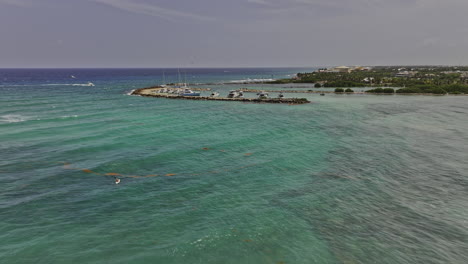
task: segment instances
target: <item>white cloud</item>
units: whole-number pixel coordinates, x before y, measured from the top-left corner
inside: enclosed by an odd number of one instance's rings
[[[171,20],[175,18],[181,18],[188,19],[206,21],[213,19],[210,17],[204,16],[176,10],[165,8],[155,5],[133,1],[134,0],[93,0],[93,1],[116,8],[126,11],[134,13],[158,17]]]

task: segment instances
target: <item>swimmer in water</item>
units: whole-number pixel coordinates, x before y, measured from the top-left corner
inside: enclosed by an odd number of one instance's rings
[[[115,179],[115,184],[119,184],[120,183],[120,179],[118,178]]]

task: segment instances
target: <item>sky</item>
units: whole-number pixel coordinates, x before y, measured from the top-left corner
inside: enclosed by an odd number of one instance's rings
[[[0,0],[0,68],[24,68],[139,67],[288,67],[354,65],[468,65],[468,0]]]

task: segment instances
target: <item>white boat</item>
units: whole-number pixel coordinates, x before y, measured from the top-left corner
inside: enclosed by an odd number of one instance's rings
[[[237,91],[237,95],[236,98],[244,98],[244,96],[243,91]]]
[[[181,96],[200,96],[200,93],[195,92],[190,89],[187,87],[186,87],[178,94]]]
[[[228,95],[227,98],[236,98],[238,96],[238,92],[235,90],[231,90]]]
[[[280,92],[278,96],[278,98],[282,99],[283,97],[284,99],[284,96],[282,92]]]
[[[169,89],[168,92],[168,93],[173,94],[179,94],[181,92],[180,89],[176,88],[171,88],[173,89]]]
[[[91,82],[89,82],[85,85],[83,86],[94,86],[96,85]]]
[[[211,93],[210,97],[218,97],[219,96],[219,92],[214,91],[214,92]]]
[[[263,91],[262,91],[258,93],[257,94],[259,99],[265,99],[269,98],[269,96],[267,92]]]

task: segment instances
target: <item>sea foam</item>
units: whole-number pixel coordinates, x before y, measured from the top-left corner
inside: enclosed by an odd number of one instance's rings
[[[254,79],[246,78],[248,79],[238,80],[233,80],[228,82],[231,83],[253,83],[264,82],[275,81],[275,79],[269,78],[264,79],[262,78]]]
[[[8,114],[6,115],[1,115],[0,118],[0,122],[3,123],[12,123],[23,122],[29,120],[27,117],[20,115],[12,114]]]

